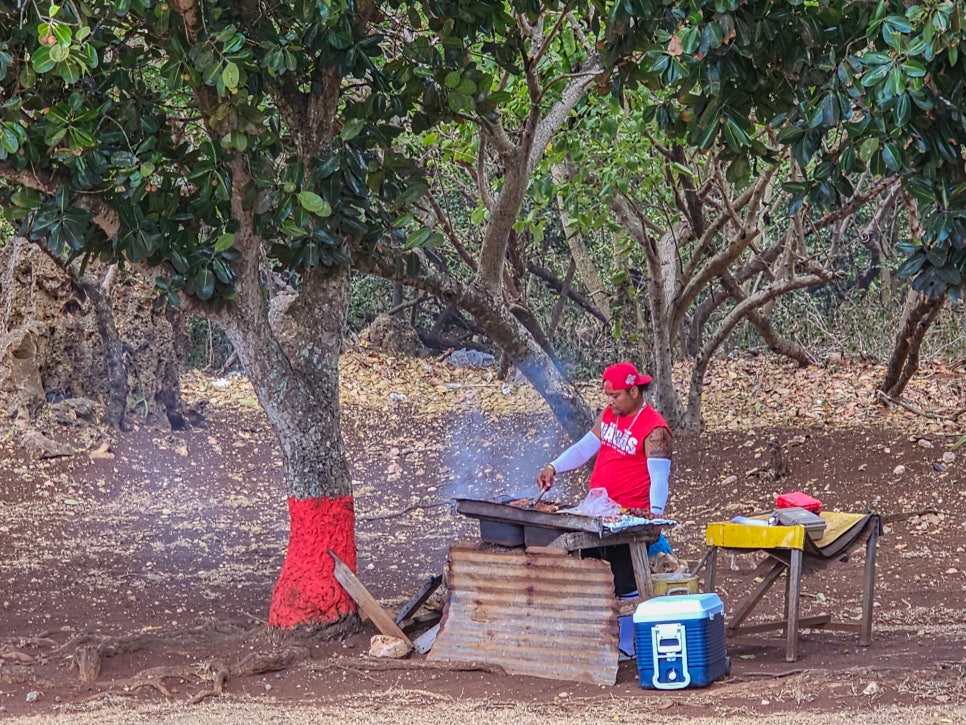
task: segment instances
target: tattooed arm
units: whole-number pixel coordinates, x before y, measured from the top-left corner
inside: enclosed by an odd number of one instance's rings
[[[661,427],[653,430],[644,441],[644,451],[647,458],[647,465],[650,478],[650,504],[651,514],[657,516],[663,516],[668,496],[669,477],[672,451],[672,441],[670,433],[666,428]]]

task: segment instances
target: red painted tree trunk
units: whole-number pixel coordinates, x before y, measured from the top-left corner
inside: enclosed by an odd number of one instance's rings
[[[220,317],[278,439],[284,467],[290,523],[289,547],[272,598],[268,621],[274,627],[337,625],[356,613],[356,605],[335,578],[331,550],[354,571],[356,566],[355,521],[349,467],[341,435],[338,362],[348,301],[349,280],[348,269],[327,273],[311,270],[304,273],[301,292],[288,309],[273,308],[270,316],[254,273],[251,285],[236,285],[239,293],[234,305]]]
[[[354,510],[352,496],[329,498],[289,499],[291,530],[288,552],[273,595],[268,623],[274,627],[287,628],[300,624],[331,623],[339,621],[355,612],[355,603],[334,578],[334,562],[329,553],[330,549],[355,572],[356,565],[356,550],[354,536]]]

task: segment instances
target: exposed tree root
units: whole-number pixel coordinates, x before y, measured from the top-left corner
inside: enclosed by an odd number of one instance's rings
[[[0,661],[12,661],[20,664],[29,665],[36,664],[38,659],[35,657],[22,652],[12,647],[2,647],[0,650]]]
[[[746,680],[746,678],[764,677],[771,678],[782,678],[804,673],[804,669],[794,669],[780,672],[749,672],[740,677],[734,677],[732,681],[741,682]]]
[[[202,679],[198,671],[198,666],[163,666],[146,669],[129,679],[118,684],[122,690],[135,691],[143,687],[152,687],[167,698],[172,698],[172,694],[163,681],[167,679],[177,679],[187,683],[195,683]]]
[[[404,660],[376,658],[372,659],[349,659],[345,658],[319,663],[312,663],[308,668],[314,671],[319,671],[336,668],[358,671],[429,670],[430,671],[470,672],[477,671],[503,675],[507,674],[503,666],[481,662],[448,662],[417,660]]]
[[[48,689],[54,684],[51,680],[37,676],[32,668],[17,666],[5,666],[0,676],[0,684],[15,685],[29,684],[36,689]]]
[[[309,659],[311,654],[308,647],[298,646],[288,646],[278,651],[266,653],[252,652],[242,659],[233,669],[233,675],[237,677],[251,676],[268,672],[274,672],[284,670],[299,662]]]
[[[66,656],[71,659],[71,665],[77,667],[81,681],[88,684],[95,682],[99,676],[105,658],[123,654],[128,654],[153,647],[180,653],[187,657],[194,657],[197,649],[192,646],[205,642],[211,643],[212,634],[219,635],[217,639],[226,644],[240,643],[252,636],[252,631],[232,626],[216,620],[211,620],[200,627],[167,635],[163,634],[141,634],[124,637],[107,637],[85,633],[76,635],[63,644],[54,648],[46,657]],[[265,629],[260,627],[256,631],[260,633]]]
[[[50,632],[44,632],[34,637],[23,637],[0,640],[3,644],[19,648],[30,647],[40,648],[38,647],[56,646],[57,642],[47,636]]]

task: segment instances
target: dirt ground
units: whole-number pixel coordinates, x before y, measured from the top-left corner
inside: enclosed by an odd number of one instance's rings
[[[828,510],[905,514],[886,526],[878,548],[873,644],[862,648],[853,633],[814,630],[803,634],[799,661],[787,664],[780,632],[728,640],[732,673],[706,688],[663,692],[640,689],[635,662],[623,662],[614,687],[469,671],[428,669],[420,656],[385,670],[367,654],[374,627],[368,623],[342,641],[272,636],[262,626],[286,545],[288,523],[277,446],[244,378],[186,377],[186,396],[207,401],[206,426],[173,434],[142,426],[103,438],[53,425],[51,437],[104,452],[38,460],[29,457],[19,430],[2,427],[0,471],[0,716],[26,722],[127,722],[140,718],[169,722],[455,722],[631,722],[649,713],[668,721],[966,723],[966,445],[954,411],[963,409],[962,370],[928,366],[910,387],[905,405],[877,405],[869,388],[876,372],[857,366],[803,371],[758,359],[726,362],[715,368],[706,393],[707,431],[698,437],[676,437],[670,513],[680,524],[668,533],[677,555],[693,565],[703,555],[705,524],[772,508],[776,492],[803,490],[822,500]],[[437,363],[398,361],[369,354],[348,360],[343,393],[346,441],[354,471],[360,580],[393,612],[444,566],[449,545],[478,538],[477,523],[453,512],[452,498],[533,494],[536,471],[565,445],[564,436],[528,386],[502,383],[486,371],[445,369]],[[846,621],[859,618],[861,555],[803,580],[803,615],[825,613]],[[279,648],[310,657],[278,671],[229,678],[221,695],[207,697],[213,663],[238,664]],[[723,558],[719,593],[728,609],[738,603],[753,555]],[[96,676],[82,679],[84,646],[100,646],[106,655]],[[789,472],[777,481],[768,470],[770,438],[783,448]],[[578,500],[585,480],[573,474],[553,491],[562,500]],[[380,385],[358,385],[360,367],[378,375]]]

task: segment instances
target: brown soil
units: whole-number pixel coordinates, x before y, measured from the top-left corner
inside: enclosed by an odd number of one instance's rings
[[[803,489],[834,510],[892,513],[934,511],[887,524],[878,549],[873,644],[862,648],[851,632],[809,631],[802,638],[799,661],[787,664],[780,632],[729,640],[732,674],[702,689],[660,693],[639,688],[635,662],[622,662],[616,686],[609,687],[471,671],[432,670],[415,665],[383,671],[367,655],[373,624],[335,642],[309,635],[271,636],[262,625],[287,542],[287,513],[276,444],[244,380],[233,377],[226,388],[194,375],[184,381],[189,395],[209,401],[207,427],[175,435],[141,426],[111,439],[113,459],[79,455],[39,461],[28,458],[16,429],[0,429],[0,523],[2,599],[0,603],[0,716],[76,722],[128,722],[139,716],[181,722],[313,721],[380,722],[490,721],[495,722],[626,722],[650,711],[665,719],[837,722],[843,721],[962,722],[966,719],[966,511],[962,448],[949,458],[963,430],[921,413],[957,404],[958,382],[929,376],[905,408],[875,406],[860,391],[869,370],[820,374],[757,361],[723,364],[708,388],[708,433],[676,439],[671,515],[681,523],[669,535],[677,555],[693,565],[703,555],[705,524],[771,508],[776,493]],[[452,371],[423,361],[406,364],[372,356],[351,362],[377,372],[380,385],[345,390],[346,446],[354,466],[360,579],[393,612],[443,566],[450,544],[477,538],[477,523],[451,511],[453,497],[533,496],[536,472],[565,442],[533,391],[490,380],[485,371]],[[804,580],[803,614],[829,613],[845,621],[858,616],[862,556]],[[229,678],[221,695],[206,697],[219,662],[238,673],[245,656],[284,650],[300,661],[277,671]],[[747,555],[722,559],[721,598],[733,607],[755,559]],[[768,473],[768,440],[781,442],[790,472],[777,481]],[[81,677],[84,644],[104,650],[100,671],[86,683]],[[554,490],[559,499],[579,497],[583,481],[575,475]],[[406,375],[435,379],[437,388],[406,384]],[[64,442],[81,438],[64,428],[48,432]],[[835,395],[854,400],[847,416]]]

